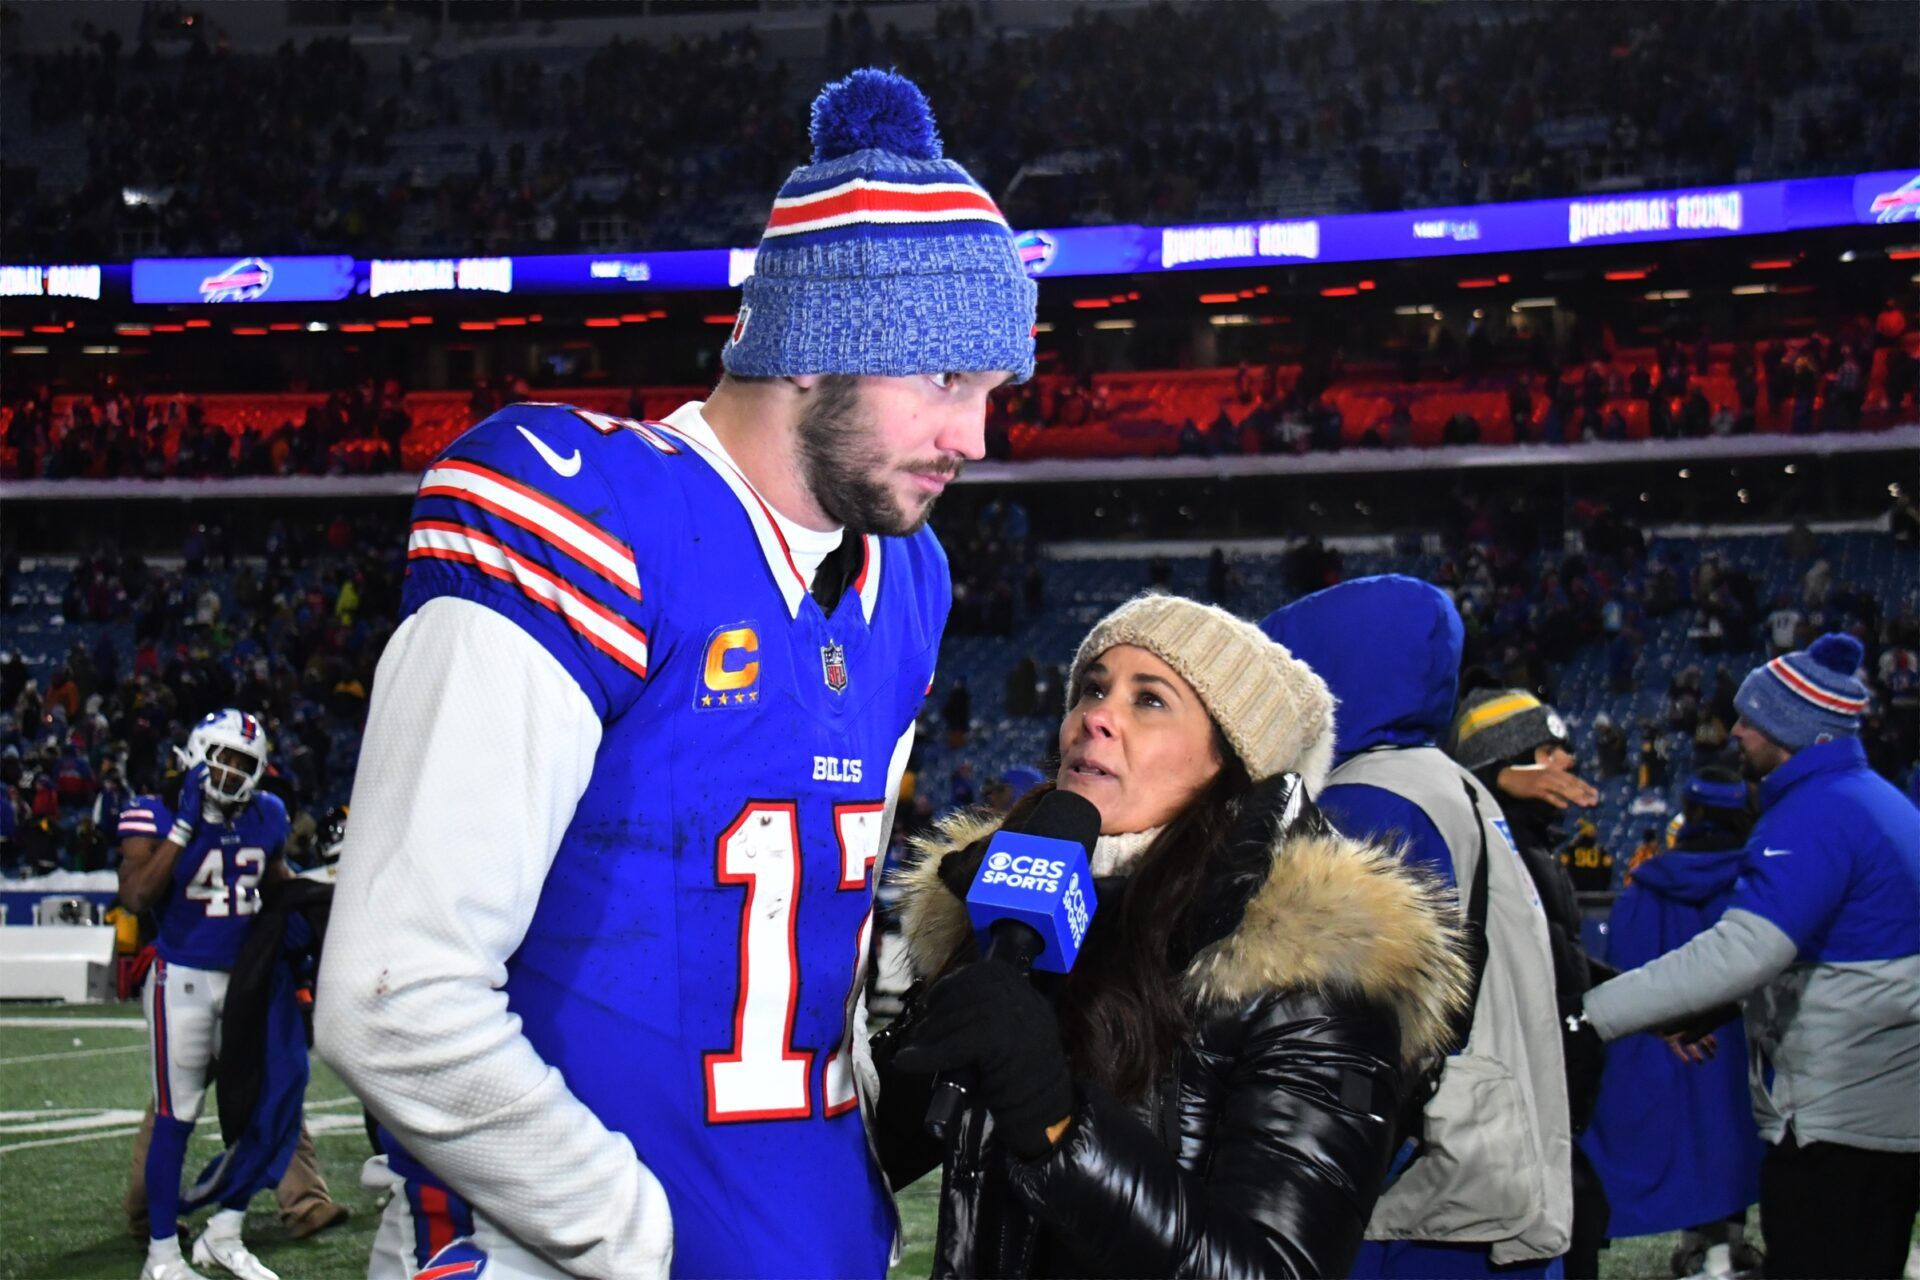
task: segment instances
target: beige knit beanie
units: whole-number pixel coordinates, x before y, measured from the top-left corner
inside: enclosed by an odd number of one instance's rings
[[[1126,643],[1152,652],[1188,681],[1256,782],[1285,771],[1302,774],[1309,793],[1318,792],[1332,761],[1334,700],[1324,680],[1257,627],[1218,608],[1178,596],[1146,594],[1125,603],[1096,624],[1078,648],[1072,664],[1068,689],[1077,689],[1084,669],[1108,649]]]

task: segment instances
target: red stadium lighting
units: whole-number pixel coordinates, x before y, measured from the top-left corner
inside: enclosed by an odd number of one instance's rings
[[[417,315],[409,317],[409,324],[417,326],[426,325],[430,325],[434,322],[434,318],[430,315]]]
[[[1457,280],[1457,286],[1462,289],[1481,289],[1495,287],[1499,282],[1493,278],[1469,278]]]
[[[737,313],[716,313],[702,316],[703,323],[732,326],[737,320]]]
[[[305,330],[305,325],[298,322],[275,322],[267,326],[270,331],[279,332],[296,332]]]
[[[203,318],[187,319],[184,323],[186,329],[207,329],[211,327],[211,321]]]
[[[1750,268],[1754,270],[1782,270],[1789,269],[1796,265],[1796,259],[1768,259],[1766,260],[1757,260],[1750,262]]]
[[[644,323],[649,320],[649,316],[645,313],[637,313],[624,313],[618,318],[624,323]]]
[[[495,322],[499,327],[524,327],[527,322],[525,317],[513,316],[511,317],[498,317]]]
[[[150,336],[153,330],[148,326],[135,324],[116,325],[116,334],[123,336]]]
[[[1891,249],[1887,251],[1888,258],[1897,261],[1920,259],[1920,247],[1906,247],[1908,248]]]
[[[1241,300],[1239,293],[1202,293],[1197,299],[1203,304],[1214,305],[1236,303]]]
[[[1368,279],[1363,279],[1358,284],[1359,291],[1370,291],[1374,290],[1376,286],[1375,281]]]
[[[155,323],[151,327],[153,333],[179,333],[184,331],[185,325],[173,323]]]
[[[342,333],[370,333],[375,331],[375,326],[370,323],[342,323],[338,327]]]
[[[666,310],[662,309],[658,309],[647,312],[649,319],[653,320],[666,319],[668,314]],[[533,315],[530,320],[537,322],[541,319],[539,315]]]
[[[1107,298],[1083,298],[1073,300],[1072,305],[1075,309],[1108,309],[1111,304]],[[1237,301],[1237,295],[1231,295],[1232,299]]]
[[[1356,297],[1360,290],[1352,286],[1335,286],[1319,290],[1320,296],[1330,298]]]
[[[34,333],[47,334],[62,334],[66,332],[66,326],[62,325],[35,325],[31,327]]]
[[[269,332],[265,326],[235,326],[230,330],[234,336],[264,336]]]
[[[477,321],[460,321],[459,328],[463,331],[491,331],[495,329],[495,324],[491,321],[475,320]]]
[[[17,338],[25,336],[25,330],[16,328],[0,328],[0,338]]]
[[[1611,271],[1604,273],[1604,279],[1608,281],[1636,281],[1645,279],[1652,273],[1653,267]]]
[[[380,319],[375,322],[377,329],[406,329],[411,327],[410,321],[402,319]]]

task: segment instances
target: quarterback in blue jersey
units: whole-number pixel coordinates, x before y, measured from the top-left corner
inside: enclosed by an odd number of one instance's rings
[[[413,510],[403,615],[376,677],[316,1006],[319,1048],[405,1151],[386,1158],[385,1178],[410,1184],[389,1215],[458,1202],[460,1231],[494,1277],[883,1276],[893,1251],[897,1219],[865,1130],[863,989],[877,864],[951,601],[947,564],[925,521],[937,495],[983,447],[986,396],[1032,370],[1034,294],[1000,210],[940,148],[924,96],[901,77],[865,70],[825,90],[813,110],[814,163],[795,171],[776,199],[713,394],[656,422],[636,422],[561,405],[513,405],[471,428],[428,466]],[[449,1243],[418,1225],[381,1231],[411,1256],[374,1258],[372,1275],[400,1275]]]
[[[267,735],[255,716],[228,708],[207,716],[193,729],[179,760],[186,770],[175,806],[156,794],[139,796],[120,812],[118,831],[123,856],[119,876],[119,900],[132,911],[154,911],[158,919],[157,953],[142,997],[150,1034],[155,1120],[145,1166],[150,1241],[141,1280],[190,1280],[198,1274],[182,1255],[177,1238],[180,1186],[188,1139],[202,1109],[219,1040],[219,1029],[229,976],[258,911],[262,878],[287,875],[282,855],[289,831],[288,814],[277,796],[257,790],[270,758]],[[240,1241],[246,1201],[223,1204],[193,1248],[194,1266],[216,1265],[245,1280],[276,1280]]]

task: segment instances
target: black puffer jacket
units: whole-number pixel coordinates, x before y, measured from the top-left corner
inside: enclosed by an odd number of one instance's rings
[[[876,1141],[892,1185],[902,1187],[945,1161],[934,1276],[1345,1276],[1394,1150],[1393,1118],[1405,1067],[1445,1043],[1450,1012],[1465,996],[1452,909],[1439,891],[1384,850],[1339,837],[1311,811],[1288,832],[1240,850],[1200,893],[1195,917],[1217,922],[1181,969],[1193,1032],[1144,1103],[1126,1106],[1092,1082],[1080,1082],[1071,1124],[1051,1154],[1032,1163],[1015,1160],[994,1142],[991,1117],[977,1110],[962,1116],[951,1151],[940,1148],[922,1132],[928,1082],[892,1069],[891,1056],[911,1032],[913,1009],[873,1039],[881,1090],[874,1116]],[[965,909],[937,877],[938,860],[993,830],[991,822],[967,817],[938,828],[909,872],[902,901],[908,948],[920,975],[935,974],[967,939]],[[1101,885],[1103,902],[1121,890],[1116,882]]]

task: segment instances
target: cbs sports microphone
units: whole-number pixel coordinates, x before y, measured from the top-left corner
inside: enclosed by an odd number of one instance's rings
[[[1024,974],[1035,968],[1054,973],[1068,973],[1079,953],[1097,905],[1088,858],[1099,834],[1100,816],[1096,806],[1079,795],[1057,790],[1044,795],[1022,824],[1004,827],[992,837],[966,898],[967,915],[983,942],[983,957],[1012,965]],[[943,1142],[966,1097],[966,1087],[944,1076],[936,1080],[924,1124],[928,1133]]]

